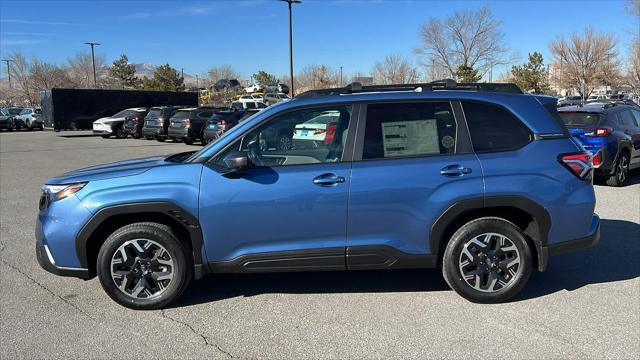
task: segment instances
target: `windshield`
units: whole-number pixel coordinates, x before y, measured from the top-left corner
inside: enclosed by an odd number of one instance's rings
[[[567,127],[576,126],[594,126],[599,125],[602,121],[602,116],[597,113],[590,113],[568,112],[559,112],[560,116],[562,120]]]
[[[19,115],[23,109],[21,108],[10,108],[8,111],[10,115]]]
[[[133,115],[135,112],[131,110],[124,110],[117,113],[110,117],[114,118],[127,117]]]

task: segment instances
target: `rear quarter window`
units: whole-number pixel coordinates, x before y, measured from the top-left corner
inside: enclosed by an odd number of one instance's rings
[[[531,141],[531,132],[516,116],[506,109],[500,106],[487,103],[466,101],[462,101],[462,105],[475,152],[507,151],[515,150],[524,146]]]

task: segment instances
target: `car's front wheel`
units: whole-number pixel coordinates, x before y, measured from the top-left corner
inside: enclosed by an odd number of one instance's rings
[[[442,261],[442,270],[444,278],[451,288],[465,298],[471,301],[481,303],[495,303],[504,301],[514,296],[524,287],[528,280],[532,269],[532,257],[530,248],[520,229],[512,223],[501,218],[489,217],[483,217],[472,221],[462,226],[452,237],[446,247]]]
[[[134,309],[158,309],[168,305],[180,297],[191,281],[193,276],[193,267],[189,249],[175,235],[169,226],[157,223],[142,222],[127,225],[117,230],[110,235],[100,249],[97,260],[97,273],[102,286],[106,293],[114,300],[124,306]]]
[[[127,137],[128,135],[122,124],[121,124],[117,126],[115,130],[115,137],[118,139],[122,139]]]

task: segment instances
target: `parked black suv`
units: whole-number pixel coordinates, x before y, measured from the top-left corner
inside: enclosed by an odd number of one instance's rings
[[[224,133],[239,123],[241,119],[243,119],[246,111],[242,110],[237,111],[232,109],[216,112],[208,121],[206,126],[203,127],[202,134],[202,140],[203,144],[207,144],[221,136]]]
[[[178,109],[185,108],[181,106],[160,106],[158,107],[152,107],[144,119],[144,124],[142,130],[141,135],[147,139],[155,139],[161,142],[165,141],[167,139],[169,123],[169,119],[173,116]]]
[[[193,144],[197,140],[201,139],[203,126],[215,112],[224,108],[206,107],[199,107],[197,108],[185,108],[177,110],[175,114],[170,119],[170,124],[168,130],[168,136],[175,142],[181,141],[189,145]]]
[[[144,120],[147,114],[148,114],[148,110],[144,111],[138,112],[130,116],[125,117],[124,125],[124,130],[126,134],[131,136],[136,139],[140,139],[142,136],[142,131],[144,124]]]

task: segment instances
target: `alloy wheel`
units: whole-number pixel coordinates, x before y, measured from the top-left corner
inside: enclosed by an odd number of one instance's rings
[[[130,297],[138,299],[147,299],[154,298],[162,294],[172,281],[174,272],[174,263],[173,259],[167,250],[161,245],[153,240],[145,239],[134,239],[126,242],[119,247],[112,256],[111,263],[111,277],[114,282],[120,291]]]
[[[513,279],[518,275],[521,267],[520,258],[520,254],[514,242],[505,236],[497,233],[485,233],[475,237],[466,243],[463,248],[459,258],[459,270],[465,282],[476,290],[483,292],[496,292],[508,287],[513,283]]]
[[[624,183],[627,177],[628,167],[628,161],[627,156],[623,155],[618,163],[617,175],[619,180],[620,184]]]

